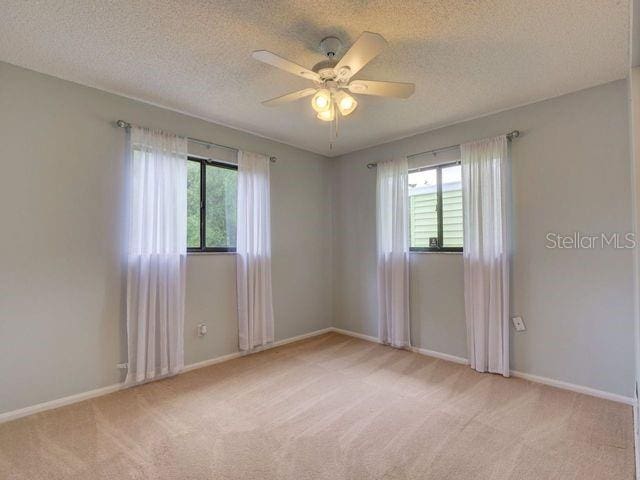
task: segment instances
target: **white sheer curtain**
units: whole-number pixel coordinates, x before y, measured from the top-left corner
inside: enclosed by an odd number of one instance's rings
[[[274,329],[272,299],[271,268],[270,188],[269,158],[263,155],[240,151],[238,155],[237,247],[237,284],[239,331],[239,348],[245,352],[274,341]]]
[[[128,371],[125,383],[136,383],[179,372],[183,367],[183,338],[186,250],[187,186],[187,139],[166,133],[132,126],[130,131],[129,186],[129,220],[127,296]]]
[[[378,162],[377,167],[377,271],[379,338],[381,342],[399,348],[410,347],[409,297],[409,245],[408,222],[408,165],[406,157],[390,161]]]
[[[509,256],[508,195],[510,191],[508,145],[506,135],[461,145],[462,166],[464,233],[464,290],[468,348],[471,367],[480,372],[491,372],[509,376]]]

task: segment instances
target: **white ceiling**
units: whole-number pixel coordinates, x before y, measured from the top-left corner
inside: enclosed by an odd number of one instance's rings
[[[73,81],[164,106],[330,156],[337,155],[473,117],[626,77],[629,60],[629,0],[515,0],[423,1],[417,0],[229,1],[177,0],[173,1],[3,0],[0,4],[0,60]],[[359,96],[360,107],[340,124],[339,139],[330,151],[328,124],[316,120],[308,99],[274,109],[261,106],[260,101],[308,86],[310,82],[257,62],[249,56],[254,49],[267,49],[308,67],[323,59],[316,46],[323,37],[334,34],[350,45],[363,30],[381,33],[390,46],[355,78],[415,82],[417,91],[408,101]]]

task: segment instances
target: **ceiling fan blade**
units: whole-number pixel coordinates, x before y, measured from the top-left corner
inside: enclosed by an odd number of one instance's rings
[[[411,83],[362,80],[353,80],[347,87],[351,93],[358,94],[382,96],[386,97],[407,98],[413,94],[415,90],[415,85]]]
[[[309,88],[283,95],[272,99],[267,100],[262,102],[263,105],[270,107],[279,106],[285,103],[293,101],[312,95],[316,93],[317,89],[312,88]]]
[[[387,46],[387,41],[380,35],[375,33],[364,31],[334,68],[336,72],[340,72],[345,67],[349,67],[347,78],[351,77],[360,70],[375,57]]]
[[[308,69],[266,50],[259,50],[252,53],[253,58],[262,62],[283,70],[298,76],[319,82],[320,78],[318,74]]]

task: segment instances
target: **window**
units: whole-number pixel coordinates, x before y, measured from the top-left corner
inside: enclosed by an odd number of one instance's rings
[[[233,252],[236,248],[236,238],[237,166],[219,162],[189,157],[188,167],[187,242],[188,251],[219,252]]]
[[[463,245],[462,188],[461,179],[461,166],[457,163],[452,163],[410,171],[408,176],[410,207],[410,250],[415,251],[442,251],[461,252]]]

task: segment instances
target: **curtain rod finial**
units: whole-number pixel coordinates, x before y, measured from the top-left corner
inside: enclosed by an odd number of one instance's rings
[[[128,128],[132,126],[128,123],[122,120],[117,120],[116,125],[121,128]]]

